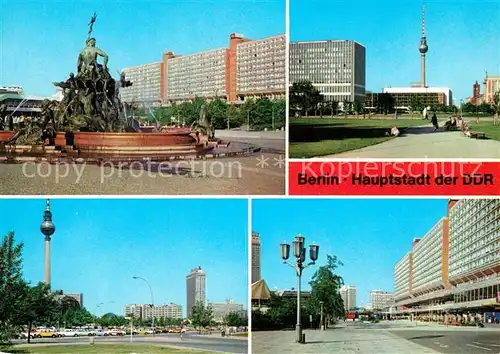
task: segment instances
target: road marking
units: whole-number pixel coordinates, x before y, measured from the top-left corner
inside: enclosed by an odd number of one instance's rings
[[[477,348],[489,351],[491,351],[491,349],[490,348],[482,347],[477,345],[471,344],[465,344],[468,346]]]
[[[492,346],[496,347],[500,347],[500,345],[496,344],[489,344]]]

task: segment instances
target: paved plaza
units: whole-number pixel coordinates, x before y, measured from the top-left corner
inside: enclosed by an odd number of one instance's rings
[[[74,164],[48,165],[48,163],[40,164],[0,164],[0,194],[7,195],[23,194],[28,195],[88,195],[124,194],[131,195],[211,195],[284,194],[285,184],[285,176],[284,155],[272,154],[256,154],[248,157],[182,161],[174,161],[160,166],[153,164],[145,169],[141,165],[117,167]]]
[[[425,126],[427,127],[408,128],[406,134],[382,143],[370,146],[360,149],[338,154],[325,156],[323,157],[350,158],[453,158],[496,158],[500,157],[500,141],[468,138],[458,131],[453,131],[449,132],[443,131],[433,132],[433,127]]]
[[[445,326],[403,321],[384,321],[378,324],[366,323],[343,323],[326,331],[312,330],[305,330],[307,344],[295,344],[295,331],[252,332],[252,352],[256,354],[275,353],[336,353],[397,354],[401,353],[416,354],[438,353],[453,354],[500,353],[500,327],[476,328],[445,327]]]

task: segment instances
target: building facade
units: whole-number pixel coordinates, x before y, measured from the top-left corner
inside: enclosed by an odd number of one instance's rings
[[[500,76],[486,76],[485,80],[484,81],[484,101],[487,103],[492,104],[493,102],[494,95],[496,92],[500,92]]]
[[[83,293],[65,293],[61,295],[56,295],[55,298],[58,302],[66,297],[69,297],[73,299],[77,302],[78,302],[79,306],[82,307],[84,306],[83,299]]]
[[[372,290],[370,293],[370,306],[372,310],[383,310],[391,307],[395,305],[394,298],[394,294],[390,292],[386,292],[381,290]]]
[[[186,278],[186,307],[187,317],[191,316],[193,307],[198,301],[206,305],[206,273],[202,269],[200,265],[199,267],[192,269]]]
[[[500,293],[500,199],[466,199],[448,201],[448,213],[413,247],[411,252],[396,264],[395,271],[396,306],[402,311],[413,314],[430,316],[432,320],[445,320],[459,317],[466,313],[474,312],[479,314],[500,311],[499,297]],[[411,276],[402,276],[403,268],[405,273]],[[409,262],[409,256],[413,261]]]
[[[243,101],[247,98],[256,98],[262,96],[273,98],[282,98],[286,88],[286,75],[285,71],[286,49],[286,37],[282,35],[258,40],[242,42],[237,47],[236,53],[237,57],[237,83],[236,88],[238,101]]]
[[[365,89],[366,51],[364,46],[352,40],[331,40],[327,41],[318,41],[296,42],[290,44],[290,84],[302,81],[309,81],[316,87],[326,100],[331,101],[342,102],[346,101],[351,102],[359,101],[364,102]]]
[[[161,81],[161,71],[162,67],[161,62],[152,63],[123,69],[125,77],[133,83],[132,86],[119,89],[122,101],[127,102],[133,102],[150,106],[158,106],[162,101],[160,89]]]
[[[170,303],[171,304],[166,304],[158,306],[143,306],[142,319],[147,320],[152,319],[153,315],[155,319],[164,318],[181,319],[183,318],[182,307],[181,305]]]
[[[357,294],[357,290],[355,286],[345,285],[341,287],[339,291],[342,299],[344,303],[344,308],[346,312],[351,311],[356,309]]]
[[[286,35],[281,35],[255,40],[246,39],[243,34],[233,33],[229,39],[229,46],[222,48],[185,55],[177,55],[171,51],[164,51],[161,61],[124,69],[127,79],[131,81],[133,86],[122,89],[122,99],[126,102],[140,102],[150,106],[158,104],[169,105],[175,102],[189,101],[199,97],[206,99],[218,98],[232,102],[241,102],[248,98],[262,97],[275,98],[284,98],[286,79],[285,71],[286,49]]]
[[[231,313],[235,313],[242,317],[245,317],[246,311],[244,311],[244,304],[235,303],[232,299],[227,299],[226,302],[219,303],[215,302],[208,303],[208,306],[211,306],[213,314],[214,320],[215,321],[220,323],[223,322],[225,317]]]
[[[252,232],[252,256],[251,279],[252,284],[260,280],[261,280],[261,242],[259,233]]]
[[[223,48],[194,54],[169,58],[165,63],[166,71],[166,82],[165,99],[173,102],[180,100],[191,100],[197,97],[210,97],[212,98],[217,96],[226,97],[225,82],[225,75],[226,67],[225,63],[226,55],[226,49]]]

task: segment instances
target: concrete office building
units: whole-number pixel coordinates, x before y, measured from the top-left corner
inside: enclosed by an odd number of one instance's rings
[[[455,316],[460,316],[465,312],[475,312],[481,314],[500,310],[498,303],[500,291],[500,199],[466,199],[461,201],[449,200],[447,216],[443,218],[414,246],[412,251],[396,264],[395,272],[396,304],[401,311],[413,314],[431,316],[432,320],[445,320]],[[402,272],[411,275],[402,277]]]
[[[127,79],[133,83],[132,86],[120,89],[120,93],[122,101],[127,102],[134,102],[139,104],[143,104],[147,106],[159,106],[162,101],[160,90],[161,74],[162,62],[156,62],[148,64],[127,68],[123,70]]]
[[[394,294],[390,292],[386,292],[381,290],[372,290],[370,293],[370,303],[368,307],[366,304],[365,308],[367,309],[369,308],[375,310],[383,310],[389,308],[395,304],[394,299]]]
[[[335,101],[341,103],[345,101],[354,102],[357,100],[363,102],[365,93],[365,72],[366,68],[365,57],[365,47],[355,41],[349,40],[331,40],[327,41],[318,41],[296,42],[290,44],[290,84],[302,81],[309,81],[316,87],[326,100]]]
[[[148,305],[143,306],[142,319],[148,320],[153,318],[153,314],[155,319],[164,318],[181,319],[183,318],[182,311],[182,306],[174,303],[169,303],[171,304],[166,304],[158,306],[154,306],[152,307]]]
[[[252,232],[252,253],[251,282],[252,284],[260,280],[261,280],[261,242],[259,233]]]
[[[187,313],[187,317],[191,316],[193,306],[198,302],[206,304],[206,273],[202,269],[200,265],[199,267],[192,269],[186,277],[186,293],[187,297],[186,299]]]
[[[355,286],[345,285],[341,287],[339,292],[344,303],[344,308],[346,312],[348,311],[355,310],[356,308],[356,302],[357,290]]]
[[[244,310],[244,304],[235,303],[232,299],[228,299],[224,302],[219,303],[215,302],[207,303],[212,308],[214,319],[214,321],[219,322],[223,322],[225,317],[231,313],[237,313],[240,317],[245,317],[246,312]]]
[[[237,56],[237,100],[242,102],[246,98],[256,98],[262,96],[266,96],[272,98],[281,98],[284,96],[286,81],[285,65],[286,55],[286,37],[282,35],[262,39],[243,42],[238,45],[236,50]]]
[[[222,48],[185,55],[177,55],[171,51],[164,51],[161,61],[123,69],[127,78],[134,84],[130,87],[122,89],[122,99],[126,102],[141,102],[148,106],[159,104],[169,105],[175,102],[189,101],[199,97],[206,99],[218,98],[237,103],[255,97],[283,98],[285,93],[285,83],[286,35],[281,35],[255,40],[246,39],[243,34],[233,33],[229,39],[229,46]]]

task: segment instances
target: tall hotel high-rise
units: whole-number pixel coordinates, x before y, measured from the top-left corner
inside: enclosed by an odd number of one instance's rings
[[[345,311],[348,311],[356,309],[357,295],[357,291],[356,286],[345,285],[340,288],[339,292],[344,303],[344,307]]]
[[[192,269],[186,277],[186,295],[187,317],[191,316],[193,306],[198,302],[202,302],[205,306],[206,302],[206,273],[202,269],[200,265],[199,267]]]
[[[257,40],[246,39],[242,34],[232,33],[229,39],[229,46],[217,49],[186,55],[177,55],[170,51],[165,51],[161,61],[153,63],[123,69],[127,78],[134,84],[121,90],[122,101],[140,103],[151,106],[191,100],[197,97],[208,99],[217,97],[232,102],[241,102],[248,98],[267,97],[272,98],[283,98],[285,93],[286,78],[285,71],[286,49],[286,35],[280,35]]]
[[[251,260],[252,264],[251,269],[251,282],[252,284],[260,280],[261,280],[261,242],[259,233],[252,232],[252,251]]]
[[[308,81],[312,83],[325,98],[325,100],[340,102],[346,101],[351,102],[359,101],[363,103],[365,92],[365,47],[355,41],[349,40],[329,40],[327,41],[317,41],[295,42],[290,44],[290,84],[302,81]]]

